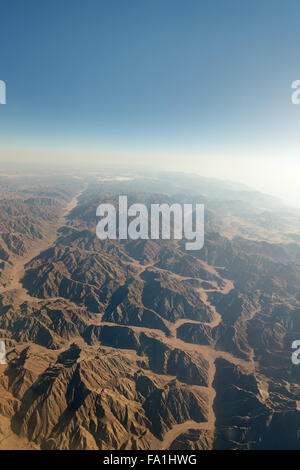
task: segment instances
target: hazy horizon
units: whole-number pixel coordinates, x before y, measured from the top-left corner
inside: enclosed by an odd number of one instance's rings
[[[7,88],[7,105],[0,105],[0,164],[9,161],[17,165],[33,163],[61,165],[84,164],[87,169],[96,165],[124,165],[138,168],[190,172],[205,176],[241,182],[256,190],[279,197],[289,204],[300,207],[298,176],[300,170],[299,149],[300,106],[291,104],[291,83],[300,77],[296,59],[300,33],[298,23],[299,3],[291,0],[288,8],[282,2],[274,1],[271,9],[267,0],[257,2],[230,0],[225,4],[220,0],[208,2],[170,0],[142,3],[136,0],[111,2],[90,0],[83,8],[79,1],[56,1],[42,5],[36,0],[30,0],[25,4],[19,1],[1,6],[0,37],[2,45],[0,79],[5,81]]]
[[[27,162],[26,166],[19,165],[17,169],[12,162],[0,162],[0,175],[11,175],[16,177],[26,175],[31,176],[60,174],[73,175],[77,177],[81,175],[84,179],[87,175],[98,177],[103,176],[105,181],[106,177],[117,180],[119,176],[121,182],[123,178],[133,179],[143,177],[151,179],[156,176],[169,176],[173,174],[185,177],[193,176],[213,181],[220,181],[220,184],[228,183],[233,186],[230,189],[234,191],[251,191],[260,193],[269,196],[277,198],[279,202],[295,208],[300,208],[300,204],[296,204],[292,199],[282,197],[278,194],[266,191],[255,186],[239,180],[225,177],[207,174],[196,173],[191,171],[175,170],[163,168],[158,169],[148,166],[144,166],[116,165],[114,166],[106,164],[101,165],[101,163],[88,165],[83,165],[81,160],[74,165],[68,164],[65,160],[59,165],[56,163],[51,165],[31,162]],[[201,186],[199,190],[201,193]]]

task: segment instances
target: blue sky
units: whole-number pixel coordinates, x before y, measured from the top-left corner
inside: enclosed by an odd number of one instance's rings
[[[282,189],[283,197],[294,183],[295,164],[299,171],[299,149],[300,107],[291,104],[291,82],[300,78],[300,5],[299,1],[253,0],[44,0],[2,0],[0,7],[0,78],[7,83],[7,105],[0,105],[0,159],[32,160],[37,159],[56,162],[116,163],[148,165],[177,170],[190,171],[242,181],[274,193],[284,174],[286,189]],[[268,178],[262,178],[263,172],[268,172]]]

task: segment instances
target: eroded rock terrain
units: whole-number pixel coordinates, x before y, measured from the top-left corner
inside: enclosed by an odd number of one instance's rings
[[[190,185],[190,192],[183,196],[178,180],[168,185],[168,195],[163,195],[164,181],[159,189],[156,182],[144,192],[145,185],[139,178],[130,197],[133,202],[185,202],[199,198],[206,204],[205,244],[201,251],[186,251],[182,240],[99,240],[95,235],[97,205],[104,201],[116,204],[117,196],[128,190],[127,183],[100,183],[89,178],[50,179],[41,183],[40,178],[23,183],[1,176],[0,225],[0,339],[6,341],[7,365],[0,365],[0,448],[81,449],[300,449],[300,368],[291,363],[291,343],[300,336],[300,213],[273,205],[269,199],[226,190],[223,195],[214,195],[198,182]]]

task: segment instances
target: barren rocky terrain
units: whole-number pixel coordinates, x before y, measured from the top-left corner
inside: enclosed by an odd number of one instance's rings
[[[291,342],[300,338],[300,212],[282,206],[271,198],[253,192],[195,178],[146,179],[106,181],[89,177],[43,177],[11,178],[3,176],[0,182],[0,339],[6,341],[7,365],[0,365],[0,448],[9,449],[300,449],[300,367],[291,363]],[[96,236],[96,209],[100,202],[117,203],[117,194],[128,194],[132,202],[202,202],[206,206],[205,243],[201,251],[186,251],[182,240],[99,240]]]

